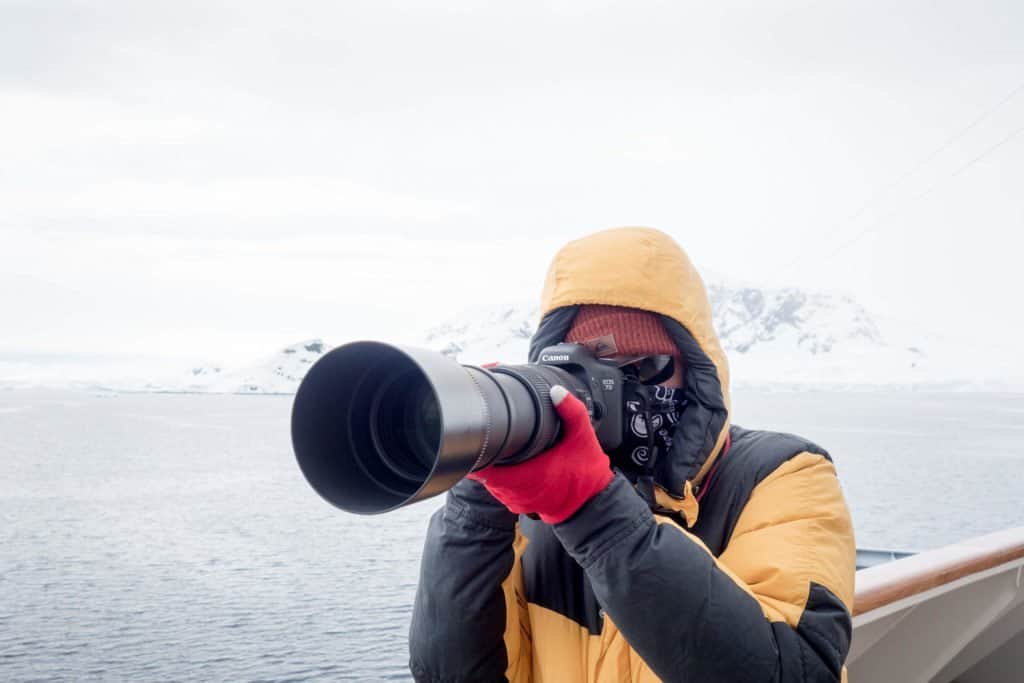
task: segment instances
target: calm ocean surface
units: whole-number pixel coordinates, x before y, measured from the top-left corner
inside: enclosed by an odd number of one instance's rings
[[[406,634],[426,521],[440,499],[384,516],[361,518],[333,510],[308,487],[293,460],[287,429],[291,396],[101,395],[68,392],[0,390],[0,680],[406,680]],[[1024,396],[992,394],[770,393],[740,392],[734,398],[734,421],[744,426],[797,432],[817,441],[833,454],[852,510],[860,546],[926,549],[982,533],[1024,524]]]

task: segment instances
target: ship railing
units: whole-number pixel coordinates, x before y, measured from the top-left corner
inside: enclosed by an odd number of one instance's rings
[[[847,661],[850,683],[899,682],[971,683],[1024,680],[1024,527],[994,533],[920,553],[859,549],[855,593],[852,646]]]

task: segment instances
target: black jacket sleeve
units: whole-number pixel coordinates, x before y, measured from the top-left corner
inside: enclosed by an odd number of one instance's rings
[[[517,517],[494,499],[481,484],[466,478],[448,492],[445,506],[431,518],[424,548],[409,637],[411,671],[416,681],[436,683],[462,681],[504,681],[508,660],[504,637],[506,626],[506,605],[502,584],[512,570]]]
[[[599,601],[632,647],[664,681],[745,681],[774,682],[839,681],[850,638],[850,617],[842,602],[827,589],[816,584],[807,584],[808,598],[796,628],[784,619],[766,619],[768,612],[750,587],[720,564],[699,540],[672,524],[659,524],[646,504],[620,475],[567,522],[554,526],[556,537],[585,571]],[[783,562],[799,551],[778,546]],[[771,567],[771,558],[763,558],[764,566]]]

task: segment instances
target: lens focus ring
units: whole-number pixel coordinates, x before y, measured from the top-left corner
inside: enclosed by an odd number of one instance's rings
[[[537,420],[537,431],[532,443],[534,447],[530,449],[535,454],[547,449],[553,445],[558,434],[560,425],[555,409],[550,396],[550,390],[553,385],[549,378],[538,372],[537,374],[525,373],[529,382],[534,390],[534,397],[539,402]]]

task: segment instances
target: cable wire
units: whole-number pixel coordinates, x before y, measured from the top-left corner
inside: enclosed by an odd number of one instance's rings
[[[1012,131],[1000,141],[959,167],[952,173],[942,178],[917,195],[899,205],[891,211],[880,215],[871,223],[853,237],[823,257],[822,260],[829,260],[858,241],[867,234],[873,231],[880,225],[882,221],[897,213],[908,205],[929,195],[946,181],[958,176],[1004,145],[1024,131],[1024,125]]]
[[[841,227],[859,218],[883,197],[915,175],[923,168],[990,117],[1024,90],[1024,81],[1022,81],[993,105],[945,140],[931,152],[917,162],[893,181],[874,194],[844,220],[834,224],[829,233],[837,232]],[[894,210],[881,216],[849,240],[827,254],[822,260],[830,259],[859,240],[868,232],[876,228],[880,220],[893,214]],[[1023,130],[1017,129],[1000,142],[986,150],[943,180],[957,176],[1006,143]],[[805,252],[781,267],[786,270],[800,262],[804,261],[809,252]],[[939,181],[927,190],[904,203],[916,201],[930,194],[943,181]]]

